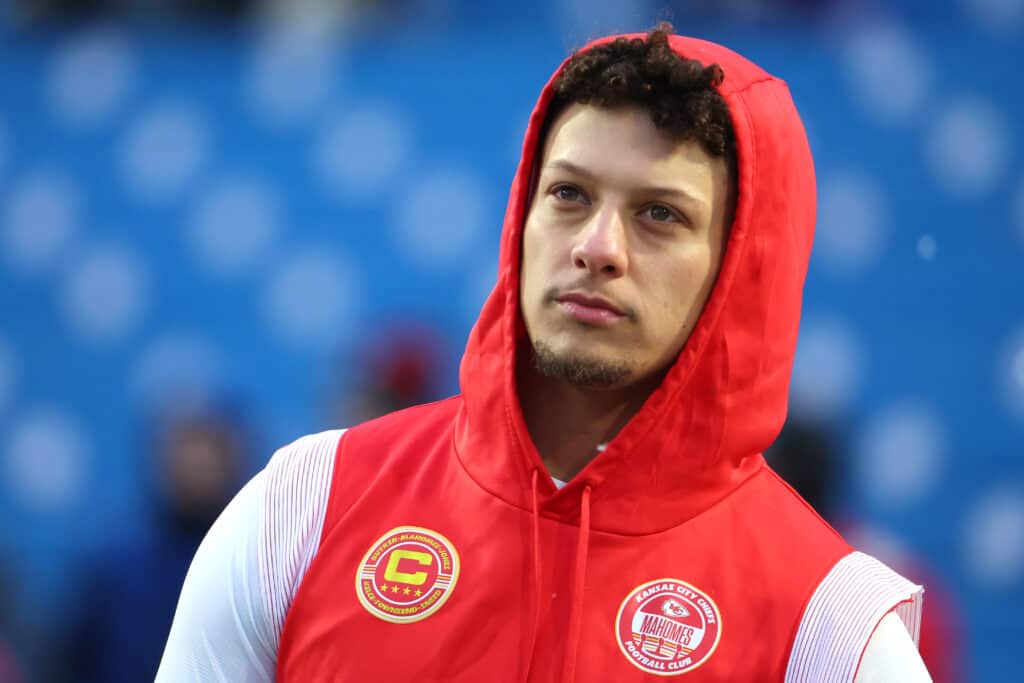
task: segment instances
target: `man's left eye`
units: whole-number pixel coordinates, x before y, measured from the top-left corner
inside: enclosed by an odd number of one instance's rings
[[[653,220],[660,222],[678,221],[679,219],[677,215],[670,209],[662,205],[654,205],[646,208],[646,212]]]

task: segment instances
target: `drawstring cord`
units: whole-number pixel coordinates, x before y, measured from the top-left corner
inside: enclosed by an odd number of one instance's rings
[[[533,622],[527,654],[527,661],[524,667],[524,683],[528,680],[532,666],[534,649],[540,625],[542,595],[542,564],[540,540],[540,531],[538,493],[538,482],[539,474],[538,470],[534,468],[532,475],[532,541],[534,592],[534,609]]]
[[[574,683],[577,655],[582,625],[582,613],[587,562],[589,549],[590,523],[590,506],[591,486],[584,486],[580,504],[580,527],[575,560],[572,603],[568,628],[567,647],[562,679],[566,683]],[[535,593],[533,622],[527,654],[527,662],[523,669],[524,673],[523,682],[528,681],[532,668],[533,654],[540,625],[542,598],[542,566],[538,493],[539,471],[534,469],[531,478],[533,576]]]
[[[582,612],[584,597],[584,586],[589,545],[590,527],[590,504],[591,486],[584,486],[580,506],[580,527],[577,545],[574,576],[573,599],[568,628],[568,641],[565,662],[562,679],[565,683],[570,683],[574,681],[578,648],[582,624]]]

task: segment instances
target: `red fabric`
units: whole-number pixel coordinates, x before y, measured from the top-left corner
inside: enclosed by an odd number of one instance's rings
[[[588,484],[593,488],[592,519],[594,529],[649,533],[670,527],[706,508],[759,466],[744,460],[765,450],[777,436],[785,419],[788,388],[799,323],[802,288],[813,235],[815,200],[813,167],[804,132],[786,86],[737,54],[709,42],[674,36],[671,45],[684,56],[721,64],[726,75],[720,90],[729,105],[737,138],[739,194],[736,213],[719,278],[701,319],[664,383],[609,447],[548,503],[548,511],[571,520],[578,516],[579,491]],[[543,465],[528,437],[515,394],[514,350],[524,334],[518,304],[521,235],[537,141],[552,91],[548,83],[532,116],[506,214],[497,283],[473,329],[460,370],[465,403],[456,437],[466,467],[497,495],[523,508],[528,504],[530,471]],[[631,455],[642,451],[642,463]]]
[[[498,280],[470,337],[460,371],[462,394],[447,401],[405,411],[348,430],[340,445],[321,547],[298,591],[281,636],[279,681],[653,680],[621,652],[616,640],[618,608],[636,587],[667,576],[704,591],[721,611],[721,640],[703,665],[685,675],[687,681],[782,681],[790,647],[806,603],[821,578],[850,548],[766,466],[760,454],[774,440],[783,423],[815,213],[813,166],[803,128],[784,83],[720,45],[674,36],[670,44],[683,56],[722,65],[726,77],[719,90],[730,106],[737,139],[739,192],[736,215],[715,289],[695,330],[661,386],[609,446],[560,491],[553,486],[527,432],[516,395],[514,362],[524,331],[518,307],[520,241],[538,138],[552,91],[548,82],[531,118],[505,218]],[[353,586],[361,559],[380,535],[403,524],[433,529],[452,541],[463,561],[450,600],[422,622],[393,624],[373,616],[358,601]]]

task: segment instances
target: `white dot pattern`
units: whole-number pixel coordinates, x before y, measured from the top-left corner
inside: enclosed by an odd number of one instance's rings
[[[282,262],[270,276],[266,293],[265,306],[269,329],[273,330],[286,345],[317,350],[326,350],[346,337],[352,325],[352,317],[355,313],[355,292],[359,290],[346,259],[326,249],[309,249],[295,252]]]
[[[81,126],[98,124],[114,114],[133,87],[137,68],[136,59],[128,36],[110,27],[86,31],[71,37],[58,53],[51,68],[49,87],[54,112],[67,124]]]
[[[988,493],[970,509],[963,531],[965,543],[962,556],[967,565],[967,570],[976,581],[990,589],[1014,584],[1024,580],[1024,485],[1014,489],[1001,487]]]
[[[866,173],[855,171],[846,171],[823,178],[820,184],[818,229],[816,237],[816,262],[835,274],[860,273],[878,262],[885,246],[888,218],[887,197],[874,178]]]
[[[943,470],[946,453],[946,435],[941,423],[930,408],[920,403],[907,403],[889,407],[872,417],[866,425],[859,444],[858,464],[864,492],[870,498],[887,506],[902,507],[924,498],[936,484]]]
[[[12,427],[4,448],[5,482],[10,495],[38,513],[48,515],[60,513],[72,507],[83,496],[87,470],[88,445],[86,436],[75,417],[61,408],[40,408],[20,418]]]
[[[36,171],[17,180],[3,208],[3,257],[12,269],[21,273],[33,274],[52,269],[62,255],[78,226],[80,207],[82,202],[80,190],[69,176],[60,171]]]
[[[442,170],[427,174],[412,189],[409,197],[402,205],[395,227],[395,248],[402,252],[409,261],[421,268],[440,271],[463,265],[462,261],[476,242],[482,230],[486,209],[486,187],[476,178],[462,171]]]
[[[199,109],[192,105],[180,103],[164,103],[148,110],[139,116],[121,142],[120,163],[125,185],[140,198],[147,201],[166,201],[180,195],[195,179],[208,157],[209,133]]]
[[[217,276],[226,277],[241,276],[260,265],[267,256],[279,230],[279,208],[274,190],[264,182],[248,178],[231,178],[221,182],[198,201],[188,228],[188,235],[193,252],[199,264]]]
[[[148,306],[150,286],[146,266],[135,253],[123,247],[93,247],[72,266],[64,283],[62,298],[62,310],[69,327],[76,336],[88,343],[113,343],[121,340],[139,326]]]
[[[1007,115],[990,103],[976,98],[962,97],[957,99],[943,111],[932,125],[927,137],[925,155],[936,181],[954,196],[973,197],[992,192],[1007,170],[1009,161],[1007,151],[1011,145],[1011,135]]]

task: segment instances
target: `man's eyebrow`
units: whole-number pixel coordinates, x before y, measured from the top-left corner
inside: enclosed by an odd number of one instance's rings
[[[666,196],[680,200],[704,205],[709,202],[705,199],[691,194],[680,188],[653,186],[642,186],[633,189],[643,194]],[[595,174],[580,166],[565,159],[556,159],[546,164],[542,170],[548,169],[563,170],[575,175],[591,180],[595,178]]]
[[[586,177],[594,177],[591,173],[585,169],[565,159],[557,159],[545,165],[545,168],[551,168],[564,170],[574,174]]]

